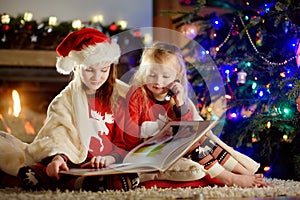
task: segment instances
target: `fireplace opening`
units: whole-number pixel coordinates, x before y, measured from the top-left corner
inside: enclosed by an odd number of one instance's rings
[[[31,142],[43,124],[46,116],[47,107],[54,97],[67,85],[70,80],[70,76],[62,76],[57,73],[55,67],[30,67],[4,66],[0,66],[0,72],[1,76],[0,83],[0,94],[1,98],[0,105],[0,130],[13,134],[25,142]],[[16,109],[16,103],[14,100],[14,94],[15,98],[19,98],[20,108],[20,112],[18,116],[14,115],[13,111]]]

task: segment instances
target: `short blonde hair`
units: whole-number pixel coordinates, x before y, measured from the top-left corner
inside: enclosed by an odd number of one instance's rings
[[[161,42],[156,42],[150,47],[146,48],[143,52],[141,59],[140,65],[137,70],[132,79],[131,84],[132,85],[137,87],[145,85],[146,72],[149,63],[153,63],[162,65],[163,66],[169,66],[165,64],[171,64],[173,68],[177,71],[176,79],[178,79],[182,85],[183,85],[184,89],[185,96],[187,96],[188,91],[188,84],[186,67],[185,62],[182,56],[182,53],[179,47],[175,45],[167,43]]]

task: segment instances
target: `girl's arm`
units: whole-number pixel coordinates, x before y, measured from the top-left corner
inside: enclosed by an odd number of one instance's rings
[[[125,120],[124,135],[125,143],[127,147],[128,152],[129,151],[139,144],[141,143],[140,133],[140,129],[141,123],[140,125],[141,117],[142,113],[141,113],[144,108],[141,106],[145,105],[143,101],[142,102],[143,98],[140,90],[136,90],[132,92],[130,91],[129,90],[127,97],[125,107]]]
[[[125,99],[121,97],[118,100],[118,105],[115,110],[114,113],[115,122],[114,127],[112,141],[113,144],[115,145],[113,151],[110,155],[115,158],[115,162],[118,163],[122,162],[123,159],[127,153],[127,148],[126,144],[124,140],[124,136],[125,110]]]

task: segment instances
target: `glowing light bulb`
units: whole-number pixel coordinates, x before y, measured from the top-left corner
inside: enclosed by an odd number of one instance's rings
[[[57,24],[57,17],[53,16],[50,16],[48,22],[49,25],[52,26],[56,26]]]
[[[236,118],[237,116],[237,114],[235,113],[231,113],[230,116],[232,118]]]
[[[214,89],[214,91],[219,91],[220,87],[219,89],[219,86],[215,86]]]
[[[82,27],[82,23],[81,20],[77,19],[78,20],[73,20],[72,25],[73,28],[76,29],[80,29]]]
[[[262,97],[263,97],[264,93],[263,91],[259,91],[259,96]]]
[[[33,16],[33,14],[29,12],[25,12],[24,15],[24,20],[28,22],[30,22],[32,20]]]
[[[10,22],[10,16],[7,14],[3,14],[1,17],[1,23],[4,24],[9,24]]]
[[[99,15],[101,14],[93,16],[91,20],[93,24],[94,23],[103,23],[103,18],[104,20],[103,15]]]
[[[266,172],[270,171],[271,167],[270,169],[270,166],[266,166],[262,169]]]
[[[268,120],[266,127],[269,129],[271,126],[271,122],[269,121]]]
[[[117,26],[118,24],[121,28],[123,30],[127,28],[127,23],[128,25],[127,21],[123,20],[120,20],[117,22]]]

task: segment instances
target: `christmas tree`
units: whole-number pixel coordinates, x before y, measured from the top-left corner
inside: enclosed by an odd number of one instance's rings
[[[253,3],[249,1],[243,1],[243,5],[224,0],[212,1],[199,0],[197,1],[188,1],[188,5],[193,6],[192,12],[172,11],[167,11],[163,13],[172,16],[174,26],[187,36],[198,42],[212,57],[223,79],[226,92],[227,108],[224,127],[220,136],[225,142],[261,163],[261,172],[270,177],[299,180],[300,154],[299,134],[300,130],[299,112],[296,101],[300,94],[300,44],[300,4],[299,0],[260,1]],[[203,118],[208,119],[213,118],[208,107],[213,102],[209,98],[207,87],[201,76],[193,71],[193,67],[189,71],[189,77],[195,91],[199,93],[198,105]],[[224,14],[211,13],[204,16],[200,12],[207,7],[220,7],[229,11]],[[179,1],[185,5],[187,1]],[[201,65],[201,63],[193,63],[193,65]]]

